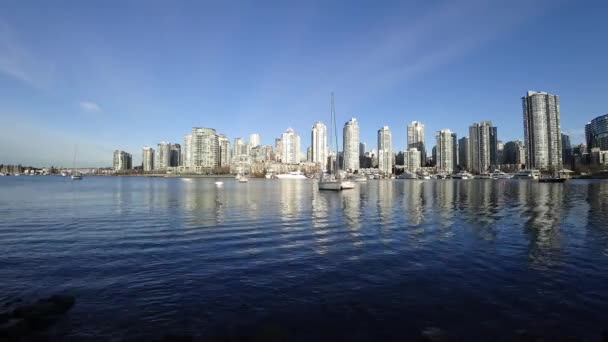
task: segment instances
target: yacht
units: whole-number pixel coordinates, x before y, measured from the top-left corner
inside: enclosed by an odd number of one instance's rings
[[[355,183],[353,181],[347,180],[345,175],[339,168],[338,162],[338,158],[334,158],[334,164],[332,170],[329,174],[323,174],[321,178],[318,182],[319,190],[331,190],[338,191],[346,189],[351,189],[355,187]],[[331,98],[331,106],[330,121],[336,141],[335,142],[336,151],[338,151],[339,147],[337,140],[337,131],[335,109],[334,96],[332,91]],[[330,135],[332,131],[330,128]]]
[[[82,174],[78,173],[80,172],[76,172],[72,174],[71,177],[72,180],[81,180],[83,179]]]
[[[478,175],[476,175],[475,174],[474,179],[490,179],[493,177],[490,174],[486,173],[482,173]]]
[[[518,172],[512,177],[515,179],[533,179],[535,180],[540,178],[540,171],[536,170],[522,170]]]
[[[495,170],[490,174],[493,180],[494,179],[508,179],[512,178],[512,175],[507,174],[499,170]]]
[[[299,171],[293,171],[286,174],[279,174],[275,176],[279,179],[290,179],[301,180],[308,179],[302,172],[298,170]]]
[[[462,179],[464,180],[473,179],[473,175],[465,171],[462,171],[456,174],[452,175],[452,179]]]
[[[358,175],[353,175],[351,176],[351,180],[355,182],[367,182],[367,178],[366,176],[361,174],[356,174]]]
[[[403,173],[396,177],[399,179],[418,179],[418,177],[416,174],[409,171],[404,171]]]

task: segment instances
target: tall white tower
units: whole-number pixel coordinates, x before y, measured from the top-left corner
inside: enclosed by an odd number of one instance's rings
[[[359,145],[360,141],[359,126],[356,118],[352,118],[345,123],[343,130],[343,137],[344,159],[344,169],[348,170],[353,171],[359,170]]]

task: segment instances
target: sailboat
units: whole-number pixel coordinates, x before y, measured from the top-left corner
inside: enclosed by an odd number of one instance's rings
[[[71,179],[74,180],[82,180],[82,175],[80,172],[76,171],[75,165],[76,157],[76,147],[75,149],[73,162],[73,166],[71,174]]]
[[[243,167],[241,166],[239,169],[239,173],[238,173],[236,178],[240,183],[244,183],[248,182],[248,179],[243,171]]]
[[[355,182],[347,180],[342,178],[339,172],[338,158],[337,157],[338,153],[336,153],[336,157],[333,162],[333,167],[330,168],[330,172],[327,174],[322,174],[321,178],[318,183],[319,190],[331,190],[338,191],[346,189],[351,189],[355,187]],[[334,96],[332,91],[331,98],[331,116],[330,120],[334,133],[336,146],[336,152],[338,149],[338,143],[336,122],[335,113]]]

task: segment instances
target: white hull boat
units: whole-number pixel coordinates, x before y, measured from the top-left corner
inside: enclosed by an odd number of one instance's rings
[[[308,179],[303,173],[299,171],[294,171],[296,172],[290,172],[286,174],[279,174],[275,176],[279,179],[288,179],[301,180]]]
[[[341,180],[322,180],[320,181],[319,182],[319,190],[329,190],[338,191],[347,189],[351,189],[355,187],[355,183],[353,181]]]

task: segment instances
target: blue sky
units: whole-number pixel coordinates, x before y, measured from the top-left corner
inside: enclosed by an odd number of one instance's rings
[[[193,126],[212,127],[233,138],[257,132],[268,145],[289,126],[301,134],[303,151],[310,142],[310,129],[315,120],[329,121],[330,92],[335,92],[338,126],[355,116],[360,121],[362,141],[375,148],[377,130],[386,124],[391,127],[395,151],[406,145],[406,124],[415,119],[426,124],[427,146],[434,146],[434,132],[448,127],[462,136],[467,134],[469,123],[491,119],[498,127],[499,139],[506,141],[523,137],[521,98],[527,90],[544,90],[561,96],[561,129],[571,134],[573,142],[583,142],[583,125],[594,117],[608,112],[608,20],[607,1],[298,1],[52,1],[0,1],[0,163],[71,165],[76,146],[79,166],[110,166],[112,150],[121,148],[134,154],[134,163],[140,163],[142,145],[155,146],[160,140],[183,143],[183,137]]]

